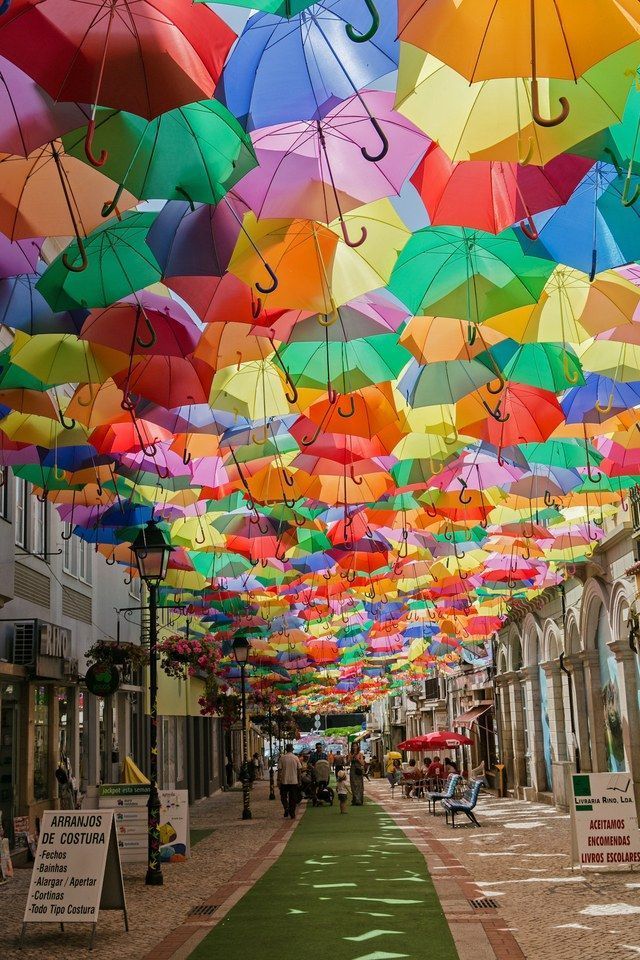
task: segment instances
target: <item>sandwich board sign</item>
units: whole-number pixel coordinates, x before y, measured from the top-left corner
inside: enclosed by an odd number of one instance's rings
[[[572,826],[572,865],[584,869],[589,868],[601,871],[612,871],[627,870],[640,867],[640,839],[632,776],[627,773],[590,773],[573,775],[573,793],[571,810]]]
[[[112,810],[84,810],[79,811],[45,811],[42,816],[41,829],[23,922],[20,944],[23,940],[27,923],[59,923],[63,931],[65,923],[93,923],[89,950],[93,946],[99,910],[123,910],[125,929],[129,929],[122,874]]]

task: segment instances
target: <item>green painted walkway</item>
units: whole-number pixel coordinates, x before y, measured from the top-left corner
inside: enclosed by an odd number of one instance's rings
[[[409,957],[418,960],[457,960],[458,955],[422,855],[379,805],[368,803],[362,808],[349,808],[348,815],[340,815],[337,807],[308,808],[280,858],[191,954],[190,960],[245,960],[249,954],[264,960],[392,960]]]

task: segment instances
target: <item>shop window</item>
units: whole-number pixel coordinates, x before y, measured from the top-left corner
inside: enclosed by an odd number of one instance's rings
[[[41,801],[49,798],[50,780],[51,773],[50,768],[49,745],[49,713],[50,691],[47,686],[37,686],[34,691],[34,780],[33,784],[34,800]]]
[[[92,574],[93,552],[91,544],[76,536],[71,534],[72,526],[65,522],[65,537],[69,538],[64,540],[63,563],[63,569],[66,574],[87,584],[92,585]]]
[[[8,482],[9,472],[7,467],[0,467],[0,519],[5,519],[6,521],[9,517],[8,502]]]
[[[30,498],[31,516],[32,552],[37,556],[43,557],[47,551],[48,529],[48,505],[46,501],[42,502],[32,495]]]

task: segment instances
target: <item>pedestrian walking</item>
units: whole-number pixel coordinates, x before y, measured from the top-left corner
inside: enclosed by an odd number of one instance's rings
[[[278,781],[285,818],[295,819],[297,805],[299,801],[301,770],[300,762],[293,752],[293,743],[286,744],[285,752],[280,758],[278,766]]]
[[[401,782],[402,778],[401,762],[399,758],[392,759],[391,768],[387,773],[386,776],[391,788],[393,798],[394,795],[395,787]]]
[[[356,806],[363,805],[364,801],[364,781],[365,759],[363,754],[359,749],[355,749],[351,756],[350,769],[350,785],[352,797],[351,804]]]
[[[349,788],[347,784],[347,776],[345,771],[342,768],[337,775],[337,781],[336,792],[339,800],[340,814],[347,814],[347,801],[349,793]]]
[[[345,757],[339,749],[336,752],[333,763],[334,771],[337,777],[338,773],[342,770],[344,770],[346,761]]]

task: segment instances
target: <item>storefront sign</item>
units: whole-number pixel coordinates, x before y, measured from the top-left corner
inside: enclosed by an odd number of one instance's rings
[[[120,683],[120,675],[118,669],[112,664],[102,663],[98,663],[91,666],[87,671],[85,678],[85,683],[89,692],[96,696],[103,697],[109,696],[116,692]]]
[[[69,659],[71,652],[71,632],[69,629],[50,624],[45,622],[39,621],[39,651],[41,656],[45,656],[64,659]]]
[[[189,837],[189,813],[188,790],[160,790],[159,794],[161,803],[160,822],[161,857],[163,862],[177,862],[185,860],[190,854]]]
[[[40,837],[23,922],[23,937],[25,923],[94,923],[94,930],[100,909],[116,909],[124,911],[125,925],[128,930],[124,888],[112,811],[45,811],[42,816]]]
[[[626,773],[573,774],[572,823],[572,864],[582,869],[593,868],[602,871],[614,871],[631,869],[640,867],[640,840],[632,777]]]
[[[149,786],[141,784],[102,784],[99,789],[99,809],[109,809],[113,811],[119,853],[123,863],[146,863],[148,852],[148,808]]]

